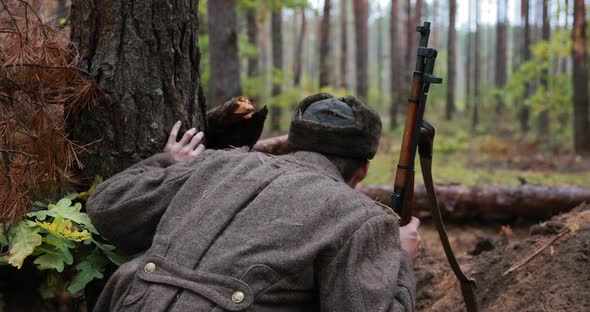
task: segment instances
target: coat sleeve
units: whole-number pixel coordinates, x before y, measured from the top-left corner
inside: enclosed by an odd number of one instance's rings
[[[151,244],[154,233],[161,217],[170,203],[175,194],[185,182],[191,172],[185,164],[177,162],[166,153],[160,153],[144,160],[113,176],[99,185],[94,193],[87,202],[87,210],[93,223],[99,232],[118,248],[124,252],[132,254],[147,249]]]
[[[399,228],[394,219],[388,215],[378,215],[365,222],[344,244],[337,253],[319,272],[319,283],[321,311],[414,311],[415,279],[411,262],[408,255],[401,247],[399,239]]]

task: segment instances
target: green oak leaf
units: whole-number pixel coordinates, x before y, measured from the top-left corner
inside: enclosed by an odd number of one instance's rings
[[[53,252],[44,254],[40,256],[35,259],[34,264],[36,264],[38,269],[41,270],[54,269],[59,272],[63,272],[65,264],[70,265],[73,263],[73,257],[69,250],[65,249],[60,249],[53,247]]]
[[[43,238],[43,244],[36,249],[42,253],[40,255],[34,262],[39,270],[54,269],[59,272],[63,271],[65,264],[70,265],[73,263],[73,256],[69,249],[77,247],[73,241],[50,234]]]
[[[131,260],[132,257],[120,255],[115,251],[116,247],[112,245],[108,244],[104,244],[97,241],[93,239],[92,242],[97,245],[97,247],[101,249],[106,256],[107,256],[109,260],[118,266],[120,266],[125,263]]]
[[[38,233],[40,229],[36,225],[32,225],[30,222],[20,221],[12,224],[8,232],[8,237],[10,244],[9,254],[4,257],[10,264],[20,269],[21,268],[26,257],[32,254],[36,247],[42,244],[42,237]]]
[[[80,211],[82,207],[81,203],[75,203],[73,206],[71,200],[67,198],[63,198],[55,204],[48,204],[48,210],[43,210],[32,212],[27,214],[28,217],[34,217],[41,221],[45,220],[48,216],[55,218],[59,216],[65,219],[68,219],[88,229],[91,233],[98,234],[97,230],[92,223],[89,217],[86,213]]]
[[[85,288],[88,283],[95,279],[100,279],[104,277],[103,273],[109,261],[100,250],[101,249],[96,248],[93,252],[89,254],[86,258],[76,265],[77,273],[72,280],[67,290],[71,293],[75,293]]]

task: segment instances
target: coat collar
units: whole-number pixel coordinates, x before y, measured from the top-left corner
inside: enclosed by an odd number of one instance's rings
[[[286,156],[287,159],[291,158],[297,163],[302,166],[310,168],[314,170],[330,177],[337,181],[345,183],[344,179],[339,171],[330,160],[323,155],[319,153],[308,151],[296,151]]]

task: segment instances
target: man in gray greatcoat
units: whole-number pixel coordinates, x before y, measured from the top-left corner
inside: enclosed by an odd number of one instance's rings
[[[205,150],[200,142],[204,135],[191,128],[178,143],[176,137],[180,124],[175,125],[165,153],[157,154],[106,180],[88,201],[88,212],[99,231],[123,252],[140,255],[119,268],[107,283],[94,311],[414,311],[415,282],[410,255],[415,256],[419,242],[417,218],[402,230],[402,239],[395,214],[354,190],[354,186],[365,177],[371,159],[376,153],[381,130],[381,121],[376,113],[352,97],[335,98],[325,93],[304,98],[295,111],[290,129],[288,142],[293,154],[274,156],[239,149]]]

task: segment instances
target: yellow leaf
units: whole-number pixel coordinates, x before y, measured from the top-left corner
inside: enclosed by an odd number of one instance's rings
[[[71,220],[64,220],[62,216],[58,214],[51,223],[47,222],[43,222],[35,221],[39,226],[48,232],[53,235],[75,241],[80,241],[92,238],[91,235],[87,230],[80,231],[73,224]]]

